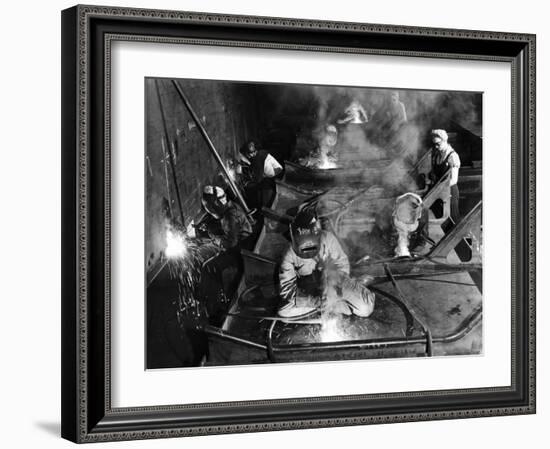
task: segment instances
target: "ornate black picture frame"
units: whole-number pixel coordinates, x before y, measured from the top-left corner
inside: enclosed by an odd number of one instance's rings
[[[74,442],[90,442],[353,425],[535,413],[535,36],[526,34],[319,21],[91,6],[76,6],[62,12],[62,436]],[[110,101],[111,45],[116,40],[164,43],[185,43],[256,48],[424,57],[507,62],[511,65],[512,129],[512,268],[511,386],[504,387],[305,398],[166,406],[153,405],[137,408],[113,408],[111,404],[111,351],[110,255],[111,241]]]

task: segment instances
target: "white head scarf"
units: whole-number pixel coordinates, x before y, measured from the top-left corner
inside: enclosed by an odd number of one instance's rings
[[[431,131],[431,134],[432,138],[436,137],[441,139],[442,141],[447,142],[448,138],[448,135],[446,131],[442,129],[435,129]]]

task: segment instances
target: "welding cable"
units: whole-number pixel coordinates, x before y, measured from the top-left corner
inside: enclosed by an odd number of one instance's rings
[[[339,206],[332,210],[318,216],[321,218],[327,218],[336,214],[338,215],[334,221],[334,228],[338,230],[338,225],[343,215],[352,203],[356,200],[363,195],[367,193],[374,188],[379,188],[375,185],[362,190],[348,198],[346,202],[331,198],[327,200],[334,202]],[[327,194],[334,189],[329,189],[321,195],[319,197]]]
[[[399,274],[393,274],[395,279],[408,279],[431,280],[427,278],[430,278],[459,273],[465,271],[462,269],[458,269],[454,270],[442,271],[420,272]],[[372,279],[368,284],[369,286],[387,282],[387,276],[385,275],[383,276],[377,276]],[[434,279],[430,279],[436,282],[444,282]],[[452,281],[446,281],[449,283],[455,283]]]
[[[323,310],[321,307],[317,307],[303,314],[297,315],[293,317],[282,317],[277,315],[273,316],[265,315],[253,315],[242,314],[238,312],[231,312],[226,314],[226,315],[244,318],[245,319],[253,319],[269,321],[280,321],[285,323],[290,324],[294,323],[309,317]]]
[[[262,350],[266,350],[267,349],[266,345],[260,344],[247,339],[230,334],[217,327],[210,325],[206,325],[203,329],[205,333],[231,341]]]
[[[340,206],[333,209],[322,214],[319,214],[319,218],[326,218],[339,212],[341,209],[346,207],[346,204],[338,200],[331,198],[327,200],[335,203]]]
[[[374,185],[360,191],[354,195],[353,195],[344,203],[343,203],[341,208],[337,209],[338,214],[335,220],[334,227],[336,229],[338,229],[340,223],[345,213],[351,204],[358,199],[363,195],[374,189],[381,188],[377,185]]]
[[[319,197],[327,193],[333,189],[319,190],[308,190],[298,186],[292,185],[280,180],[276,180],[275,183],[286,189],[305,195],[309,195],[313,198]]]
[[[432,258],[428,255],[412,255],[410,256],[406,256],[377,259],[369,259],[364,261],[360,260],[361,263],[353,266],[365,266],[381,264],[408,262],[413,262],[428,261],[438,266],[447,268],[454,271],[475,271],[483,269],[479,264],[471,264],[467,263],[453,264],[442,262]]]
[[[386,258],[374,259],[372,258],[362,261],[362,259],[359,260],[361,266],[365,266],[379,264],[396,263],[408,261],[406,262],[415,262],[420,261],[426,259],[426,256],[416,255],[412,255],[410,256],[405,256]]]
[[[420,234],[421,239],[425,241],[427,243],[431,245],[432,247],[436,245],[437,243],[432,239],[428,236],[426,235]]]
[[[267,352],[269,360],[273,363],[275,363],[275,358],[273,348],[272,339],[273,331],[277,323],[277,320],[274,320],[271,324],[268,331],[267,339],[266,344],[267,348]]]
[[[457,285],[466,286],[477,287],[477,285],[473,283],[468,283],[455,281],[436,279],[431,279],[424,277],[417,277],[413,279],[415,280],[419,280],[427,282],[433,282],[450,284]]]
[[[414,329],[414,319],[413,315],[406,304],[399,299],[399,298],[373,286],[372,287],[372,283],[368,288],[374,293],[383,296],[393,302],[403,313],[405,317],[406,325],[406,337],[411,337]]]
[[[425,335],[426,339],[426,355],[430,358],[433,354],[433,343],[432,338],[431,331],[427,325],[423,321],[419,319],[413,311],[408,307],[409,311],[415,320],[420,326]],[[407,302],[403,293],[392,273],[388,265],[384,263],[384,269],[388,277],[402,302],[407,306]]]
[[[308,325],[319,324],[322,322],[318,319],[313,319],[309,320],[298,318],[291,318],[293,319],[278,317],[280,316],[266,316],[250,314],[245,314],[238,312],[230,312],[225,315],[235,317],[242,319],[249,320],[270,321],[279,321],[285,324],[299,324]]]
[[[273,331],[279,321],[285,323],[287,319],[283,319],[282,320],[280,316],[278,319],[274,319],[271,324],[269,328],[266,342],[268,357],[272,363],[276,363],[273,347]],[[315,310],[302,315],[300,316],[308,316],[317,311],[322,309],[319,307]],[[299,324],[293,320],[288,322],[290,324]],[[292,317],[297,319],[299,317]]]

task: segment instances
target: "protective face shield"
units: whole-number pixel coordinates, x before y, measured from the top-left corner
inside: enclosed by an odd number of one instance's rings
[[[246,143],[243,152],[244,156],[250,160],[254,158],[257,154],[258,153],[255,142],[251,141]]]
[[[220,219],[225,211],[228,205],[227,197],[223,189],[217,186],[211,186],[209,185],[204,188],[202,197],[201,202],[205,210],[211,215],[217,219]]]
[[[309,210],[299,211],[290,226],[290,231],[292,246],[296,254],[301,258],[307,259],[315,257],[320,252],[321,226],[314,212]]]
[[[355,99],[345,110],[346,115],[346,119],[351,123],[355,124],[359,124],[366,123],[366,115],[363,108],[361,104]],[[363,114],[365,114],[365,118],[364,119]]]

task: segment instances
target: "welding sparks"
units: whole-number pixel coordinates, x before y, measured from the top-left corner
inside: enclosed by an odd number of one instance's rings
[[[327,317],[323,317],[319,338],[321,342],[328,342],[345,341],[347,338],[346,334],[342,328],[340,321],[336,315],[332,315]]]
[[[324,152],[322,152],[320,158],[319,165],[318,163],[318,168],[322,169],[326,169],[337,168],[337,164],[333,161],[329,159],[328,155]]]
[[[227,167],[227,172],[232,181],[237,181],[237,174],[235,169],[231,167]]]
[[[188,251],[185,233],[167,229],[165,238],[166,242],[165,255],[168,259],[182,259],[187,255]]]
[[[164,252],[171,278],[177,282],[178,296],[176,300],[177,308],[176,312],[178,321],[181,326],[201,326],[204,311],[196,295],[196,290],[200,284],[204,263],[216,254],[220,249],[210,241],[201,240],[188,231],[186,232],[174,229],[169,223],[165,229],[165,236],[166,246]]]

